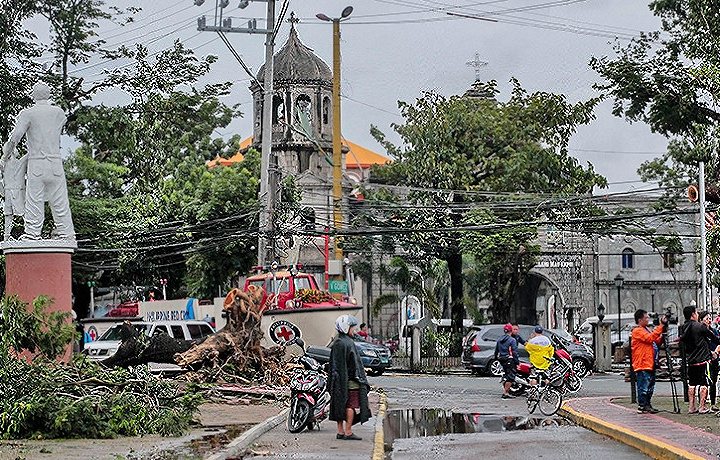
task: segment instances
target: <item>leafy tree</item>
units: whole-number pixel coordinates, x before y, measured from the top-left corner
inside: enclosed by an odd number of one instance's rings
[[[447,262],[450,279],[452,326],[455,332],[461,331],[464,314],[462,271],[462,249],[471,251],[479,257],[489,257],[482,244],[463,239],[462,226],[473,223],[464,216],[470,203],[485,203],[503,193],[548,193],[575,195],[589,193],[595,185],[606,185],[606,180],[594,172],[592,166],[585,169],[567,154],[567,143],[579,124],[590,123],[597,100],[570,104],[563,96],[543,92],[527,93],[516,80],[512,80],[513,88],[510,100],[501,103],[493,97],[498,94],[496,81],[486,83],[483,93],[491,97],[445,97],[428,91],[413,104],[398,103],[406,123],[392,125],[403,141],[403,147],[396,146],[386,140],[384,134],[373,128],[373,134],[395,160],[390,165],[373,168],[373,173],[381,182],[394,187],[408,206],[396,206],[384,214],[388,217],[382,225],[398,229],[395,242],[418,258],[443,260]],[[525,221],[532,217],[526,210],[521,213],[510,211],[494,215],[497,222]],[[493,252],[499,260],[493,266],[514,266],[518,253]],[[530,238],[533,230],[514,234],[529,239],[516,241],[517,247],[531,248]],[[498,320],[505,318],[509,304],[494,306]],[[501,295],[487,292],[498,301]],[[495,287],[504,286],[506,282],[497,282]]]
[[[132,98],[124,106],[80,106],[69,129],[83,143],[67,160],[69,188],[77,232],[86,249],[75,260],[87,278],[101,276],[107,284],[151,286],[160,278],[168,279],[170,294],[210,297],[233,275],[247,270],[252,263],[253,253],[250,249],[257,226],[255,205],[259,172],[259,156],[251,153],[243,163],[232,167],[218,166],[208,168],[207,161],[236,154],[239,143],[238,136],[226,141],[213,137],[213,131],[228,124],[239,112],[219,101],[229,92],[230,84],[207,85],[201,90],[193,86],[209,69],[215,58],[199,59],[179,42],[152,59],[141,45],[128,54],[136,60],[136,65],[114,73],[108,79]]]
[[[23,23],[35,14],[35,3],[27,0],[3,0],[0,9],[0,97],[2,104],[0,111],[0,139],[7,139],[12,128],[14,116],[21,109],[31,102],[27,94],[35,79],[35,74],[41,68],[34,60],[42,54],[42,48],[35,43],[36,36],[22,27]]]
[[[626,46],[615,45],[615,57],[594,57],[590,66],[607,80],[599,88],[614,99],[614,113],[631,121],[646,122],[652,130],[672,138],[664,155],[642,164],[638,172],[645,181],[655,180],[665,191],[664,196],[656,204],[656,208],[674,209],[679,199],[685,200],[685,191],[689,183],[697,183],[699,161],[706,162],[706,183],[715,185],[720,178],[720,158],[717,153],[720,124],[720,56],[718,52],[720,40],[720,20],[717,3],[709,0],[656,0],[649,3],[650,10],[661,19],[661,31],[642,33]],[[707,237],[711,264],[720,269],[720,234],[711,231]],[[659,239],[659,244],[650,243],[655,247],[672,254],[678,253],[677,244]]]
[[[642,33],[625,47],[615,45],[616,58],[596,57],[591,60],[591,67],[607,80],[600,87],[615,99],[614,113],[634,121],[645,121],[654,131],[667,135],[686,135],[695,131],[697,126],[715,126],[720,120],[717,103],[720,90],[717,78],[720,61],[718,50],[718,40],[720,36],[720,18],[717,14],[717,3],[709,0],[656,0],[649,3],[650,10],[662,20],[662,32]]]

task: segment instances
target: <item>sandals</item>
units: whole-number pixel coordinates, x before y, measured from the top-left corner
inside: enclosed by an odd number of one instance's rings
[[[697,414],[700,412],[697,409],[696,410],[690,411],[688,411],[688,414]]]

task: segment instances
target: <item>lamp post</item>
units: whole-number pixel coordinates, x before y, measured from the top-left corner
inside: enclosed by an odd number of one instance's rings
[[[89,288],[90,292],[90,318],[94,318],[95,311],[94,292],[94,287],[96,286],[96,282],[94,281],[88,281],[87,284]]]
[[[323,21],[332,22],[333,26],[333,203],[333,212],[334,224],[336,231],[341,227],[342,221],[341,205],[342,197],[342,160],[340,94],[340,22],[348,18],[353,10],[353,6],[347,6],[342,10],[340,18],[332,18],[322,13],[315,14],[317,18]],[[342,250],[338,243],[338,238],[336,235],[335,242],[335,257],[338,261],[342,259]]]
[[[655,293],[655,288],[650,287],[651,303],[651,307],[652,313],[655,313],[655,307],[654,303]]]
[[[161,283],[163,294],[163,300],[167,300],[166,295],[166,291],[167,279],[160,279],[159,282],[160,285]]]
[[[618,305],[618,329],[617,327],[618,334],[618,338],[620,338],[621,322],[621,291],[624,281],[624,279],[619,273],[614,279],[615,286],[617,287]]]
[[[553,298],[553,306],[551,322],[551,328],[557,328],[557,311],[559,306],[558,297],[558,289],[555,287],[552,288]]]

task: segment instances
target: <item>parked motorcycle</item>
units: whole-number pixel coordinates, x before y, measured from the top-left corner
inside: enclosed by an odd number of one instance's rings
[[[298,433],[306,429],[311,430],[318,426],[328,416],[328,407],[330,400],[330,396],[327,390],[327,374],[324,366],[320,364],[313,358],[304,354],[296,359],[297,367],[293,370],[290,380],[290,409],[287,421],[288,430],[292,433]],[[304,342],[298,338],[295,343],[305,350]]]
[[[550,375],[563,375],[563,387],[565,391],[574,393],[580,390],[582,386],[582,379],[573,371],[572,360],[568,352],[561,348],[555,349],[554,360],[547,372]],[[531,365],[527,363],[520,363],[517,367],[517,376],[508,392],[514,396],[519,396],[525,393],[531,387],[530,383]]]

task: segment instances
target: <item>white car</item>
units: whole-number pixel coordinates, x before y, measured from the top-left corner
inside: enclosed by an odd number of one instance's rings
[[[186,321],[170,321],[148,322],[138,322],[132,323],[137,330],[151,337],[157,334],[164,333],[176,339],[187,340],[199,339],[215,333],[214,329],[207,322],[198,320],[190,320]],[[121,329],[122,323],[117,323],[111,327],[99,338],[95,341],[85,344],[84,353],[92,360],[103,360],[115,354],[121,342]]]

